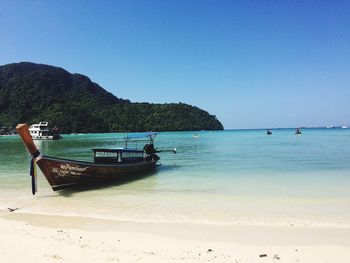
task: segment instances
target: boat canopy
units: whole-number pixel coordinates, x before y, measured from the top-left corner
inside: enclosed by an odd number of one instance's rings
[[[127,148],[94,148],[92,149],[95,153],[98,152],[105,152],[114,153],[127,152],[142,153],[145,151],[136,149],[129,148],[125,149]]]

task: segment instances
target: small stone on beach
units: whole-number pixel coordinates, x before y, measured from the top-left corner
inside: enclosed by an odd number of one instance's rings
[[[260,254],[259,257],[267,257],[267,254]]]
[[[58,259],[58,260],[62,259],[62,257],[58,255],[53,255],[52,258],[54,259]]]
[[[212,249],[208,249],[207,252],[213,252],[213,250]]]

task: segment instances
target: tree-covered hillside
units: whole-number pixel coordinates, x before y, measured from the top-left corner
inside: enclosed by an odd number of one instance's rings
[[[0,127],[14,127],[18,123],[35,123],[41,121],[48,121],[51,126],[59,127],[62,132],[101,132],[124,131],[144,131],[148,130],[159,131],[194,130],[218,130],[223,129],[222,124],[212,115],[196,107],[181,103],[162,104],[132,103],[128,100],[121,99],[108,92],[85,76],[78,74],[71,74],[61,68],[46,65],[24,62],[0,66]]]

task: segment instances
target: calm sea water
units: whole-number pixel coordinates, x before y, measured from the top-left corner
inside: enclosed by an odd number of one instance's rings
[[[195,132],[166,132],[158,134],[156,142],[158,148],[163,149],[177,148],[177,154],[161,153],[161,165],[154,174],[142,179],[125,184],[81,191],[65,191],[53,192],[43,176],[39,172],[39,193],[35,196],[31,195],[29,171],[29,158],[19,137],[0,137],[0,209],[11,207],[19,207],[21,212],[68,215],[146,222],[178,222],[229,225],[242,224],[261,225],[331,226],[350,227],[350,129],[304,129],[302,135],[295,135],[292,129],[273,130],[273,135],[267,136],[264,130],[205,131],[197,133],[198,137],[194,137]],[[36,143],[44,155],[83,160],[92,160],[91,148],[99,146],[117,146],[124,134],[85,134],[83,135],[64,135],[64,140],[54,141],[40,141]]]

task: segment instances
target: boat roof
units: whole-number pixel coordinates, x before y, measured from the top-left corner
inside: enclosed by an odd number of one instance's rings
[[[93,148],[92,150],[95,152],[116,152],[114,153],[123,152],[133,152],[142,153],[145,151],[141,150],[140,150],[132,148]]]

